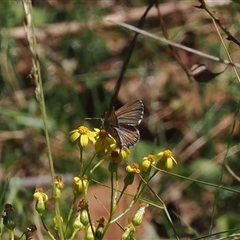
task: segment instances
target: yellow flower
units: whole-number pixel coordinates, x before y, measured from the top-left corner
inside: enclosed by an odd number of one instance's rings
[[[106,155],[102,158],[107,159],[111,162],[115,163],[119,163],[124,159],[126,159],[130,153],[130,150],[127,148],[120,149],[116,144],[117,143],[115,143],[110,146],[111,148],[112,149],[108,150],[106,154]]]
[[[60,176],[56,176],[55,179],[55,186],[59,189],[63,189],[64,188],[64,184],[62,180],[62,177]]]
[[[123,160],[123,158],[120,151],[118,150],[112,150],[110,153],[109,157],[108,158],[108,159],[110,162],[119,163]]]
[[[73,178],[73,191],[75,196],[77,196],[81,194],[81,193],[87,189],[88,185],[88,180],[86,175],[82,176],[84,177],[78,177],[78,176]]]
[[[76,129],[70,132],[71,136],[70,135],[70,140],[73,142],[77,140],[79,137],[79,146],[82,147],[86,147],[88,144],[89,140],[95,143],[95,137],[97,133],[95,132],[90,131],[87,127],[83,126],[81,126]]]
[[[141,167],[142,171],[146,172],[147,170],[148,172],[149,167],[153,164],[155,164],[155,156],[151,154],[147,155],[149,156],[143,158],[142,162],[142,166]]]
[[[166,167],[168,171],[169,170],[172,169],[174,162],[177,166],[177,161],[175,159],[172,155],[172,152],[169,150],[165,150],[165,151],[158,153],[157,158],[158,156],[159,160],[157,164],[157,167],[162,169],[162,168]]]
[[[130,165],[127,165],[126,170],[127,172],[132,173],[140,173],[139,165],[136,163],[134,163]]]
[[[36,188],[35,193],[34,192],[33,197],[37,200],[41,200],[45,202],[48,201],[48,195],[46,194],[42,188]]]
[[[103,149],[109,150],[111,146],[111,144],[113,144],[115,140],[112,137],[106,130],[102,129],[100,129],[94,128],[94,129],[96,133],[96,137],[95,148],[96,152],[98,152]]]
[[[34,192],[33,197],[37,200],[36,203],[35,208],[38,213],[43,213],[41,212],[45,211],[45,202],[48,201],[48,195],[44,192],[42,188],[38,188],[35,190],[35,194]]]
[[[56,187],[55,190],[54,198],[58,199],[62,199],[61,198],[62,189],[64,188],[64,184],[62,180],[62,177],[60,176],[55,176],[55,180],[54,183]]]

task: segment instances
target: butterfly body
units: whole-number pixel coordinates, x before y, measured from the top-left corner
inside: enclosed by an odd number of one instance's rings
[[[135,127],[140,124],[142,120],[144,111],[144,106],[141,100],[136,100],[126,104],[117,110],[116,109],[116,112],[114,107],[112,107],[106,112],[105,117],[103,120],[104,125],[105,129],[109,132],[116,141],[118,144],[120,148],[125,147],[129,148],[130,147],[137,143],[140,137],[139,130]]]

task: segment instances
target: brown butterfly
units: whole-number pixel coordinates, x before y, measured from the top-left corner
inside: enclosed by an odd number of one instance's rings
[[[114,107],[112,107],[106,112],[105,117],[103,120],[103,123],[105,128],[109,133],[116,141],[120,148],[126,147],[128,148],[132,146],[137,143],[140,137],[139,130],[135,127],[140,124],[142,120],[144,112],[144,106],[142,101],[140,100],[136,100],[126,104],[117,110],[116,109],[116,112]]]

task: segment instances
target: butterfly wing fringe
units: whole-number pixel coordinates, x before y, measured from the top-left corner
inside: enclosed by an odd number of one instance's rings
[[[116,130],[117,134],[119,137],[121,145],[121,147],[126,147],[128,148],[134,145],[138,142],[140,138],[140,134],[137,128],[133,127],[135,126],[123,125],[125,126],[119,126],[119,128],[113,128]]]
[[[126,104],[117,110],[115,113],[117,117],[119,126],[122,125],[126,125],[135,126],[139,125],[143,117],[144,110],[144,106],[141,100],[136,100]]]

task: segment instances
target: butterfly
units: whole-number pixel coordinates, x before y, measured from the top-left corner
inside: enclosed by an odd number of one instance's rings
[[[103,123],[104,127],[111,136],[115,139],[117,143],[120,148],[126,147],[128,148],[132,146],[138,142],[140,137],[140,134],[136,126],[140,124],[142,120],[144,112],[144,106],[142,101],[140,100],[136,100],[128,103],[123,106],[117,110],[115,112],[115,108],[112,106],[105,114],[105,118],[104,116]]]

